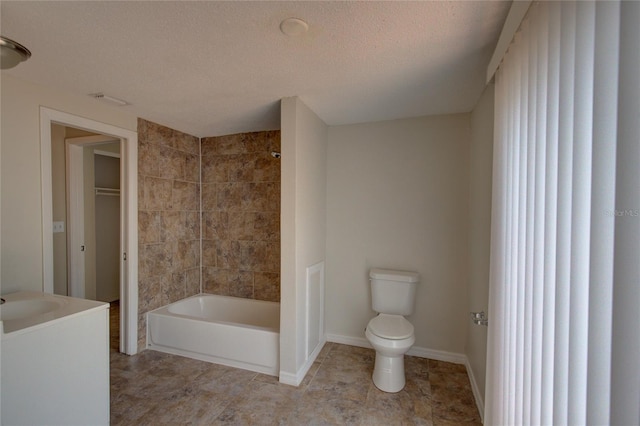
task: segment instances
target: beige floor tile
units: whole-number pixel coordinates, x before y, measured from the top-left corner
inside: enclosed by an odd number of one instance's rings
[[[374,386],[371,380],[375,355],[374,350],[332,343],[327,343],[306,375],[299,387],[281,384],[276,377],[148,350],[131,357],[111,352],[111,425],[207,425],[222,424],[245,425],[449,425],[479,424],[480,420],[464,366],[407,356],[405,362],[407,381],[405,388],[396,394],[382,392]]]
[[[415,394],[405,388],[399,392],[395,393],[388,393],[381,391],[374,386],[376,385],[371,385],[366,404],[367,410],[365,420],[361,423],[366,425],[368,421],[378,424],[401,424],[430,425],[432,421],[432,410],[430,398]]]
[[[216,419],[215,424],[270,425],[285,425],[290,415],[296,407],[303,392],[294,387],[284,385],[263,383],[258,381],[254,381],[247,386],[244,393],[230,404],[226,408]]]
[[[362,403],[348,399],[338,398],[333,398],[328,394],[321,398],[316,395],[306,392],[286,422],[290,425],[358,425],[364,417],[365,411],[365,407]]]

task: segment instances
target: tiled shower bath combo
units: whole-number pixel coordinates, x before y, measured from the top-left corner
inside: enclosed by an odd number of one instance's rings
[[[138,346],[141,351],[146,345],[146,313],[200,292],[280,302],[280,161],[271,156],[271,151],[280,151],[280,131],[266,131],[200,139],[139,118],[138,122],[139,252],[139,317]]]

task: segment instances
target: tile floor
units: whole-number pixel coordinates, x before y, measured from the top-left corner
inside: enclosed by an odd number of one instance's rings
[[[111,425],[118,425],[406,425],[481,425],[464,366],[409,356],[405,358],[407,383],[404,389],[396,394],[381,392],[372,384],[371,377],[375,355],[374,350],[332,343],[326,344],[301,385],[297,387],[280,384],[275,377],[148,350],[131,357],[119,353],[112,335],[111,368]]]

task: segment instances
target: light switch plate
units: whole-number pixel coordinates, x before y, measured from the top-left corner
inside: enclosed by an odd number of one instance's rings
[[[64,231],[64,223],[63,221],[59,221],[57,222],[53,222],[53,233],[63,233]]]

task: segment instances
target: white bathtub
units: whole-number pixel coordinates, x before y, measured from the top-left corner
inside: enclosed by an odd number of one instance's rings
[[[279,374],[279,331],[280,303],[216,295],[200,294],[171,304],[147,313],[147,348],[206,361],[276,376]]]

